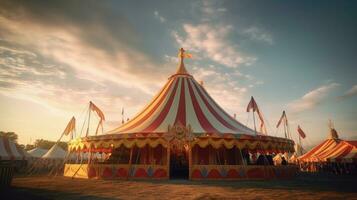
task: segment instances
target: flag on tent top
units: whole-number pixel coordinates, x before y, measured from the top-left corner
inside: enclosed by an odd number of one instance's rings
[[[188,53],[182,48],[181,48],[179,53],[178,56],[178,57],[185,58],[192,58],[193,57],[192,54]]]
[[[306,137],[306,135],[299,125],[298,126],[297,130],[299,134],[302,138],[304,138]]]

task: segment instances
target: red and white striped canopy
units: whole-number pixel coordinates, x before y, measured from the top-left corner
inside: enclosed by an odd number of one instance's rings
[[[334,149],[334,150],[330,152],[327,156],[326,160],[332,162],[356,162],[357,160],[357,141],[343,141],[337,145]]]
[[[0,160],[22,160],[26,158],[27,156],[25,152],[17,146],[16,146],[14,142],[5,137],[0,137]]]
[[[357,160],[357,141],[344,141],[337,139],[328,139],[305,154],[298,158],[300,161],[307,162],[325,162],[329,161],[334,162],[351,162]]]
[[[327,154],[338,145],[339,141],[338,139],[327,139],[322,143],[315,147],[311,150],[298,158],[300,161],[307,162],[319,162],[323,161],[324,156]]]
[[[243,125],[228,114],[213,100],[201,84],[198,83],[191,75],[187,73],[182,60],[176,73],[170,77],[168,81],[162,89],[146,107],[135,117],[120,127],[108,132],[108,134],[135,133],[160,133],[167,132],[169,125],[173,126],[177,125],[186,126],[190,125],[192,129],[193,133],[222,133],[245,134],[252,135],[256,134],[253,130]]]

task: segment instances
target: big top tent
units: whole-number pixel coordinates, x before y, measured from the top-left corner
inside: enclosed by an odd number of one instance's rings
[[[294,152],[294,142],[288,139],[270,136],[254,131],[236,120],[221,108],[208,93],[205,88],[194,79],[185,68],[184,61],[186,54],[183,49],[180,49],[180,60],[177,71],[170,77],[165,85],[147,106],[133,118],[121,126],[102,135],[78,138],[69,142],[69,152],[77,153],[80,158],[81,152],[101,152],[109,158],[103,163],[87,162],[90,164],[66,164],[65,176],[88,178],[96,177],[103,178],[107,177],[116,178],[153,178],[166,179],[177,174],[183,174],[190,179],[238,179],[255,178],[262,179],[279,174],[289,174],[287,173],[275,173],[275,170],[282,170],[282,168],[272,168],[249,165],[250,159],[250,154],[261,153],[260,154]]]

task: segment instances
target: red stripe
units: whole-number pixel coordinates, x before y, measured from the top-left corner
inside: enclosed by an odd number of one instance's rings
[[[353,148],[352,146],[348,146],[345,150],[345,151],[340,154],[337,158],[343,158],[349,154]]]
[[[333,142],[328,143],[330,144],[324,147],[326,148],[321,151],[315,154],[317,155],[314,155],[320,159],[324,158],[322,157],[325,153],[329,151],[328,148],[330,148],[332,146],[336,146],[335,142],[331,141]],[[330,150],[334,150],[332,149],[334,148],[330,149]]]
[[[9,139],[4,137],[2,138],[4,145],[4,147],[6,151],[9,156],[9,159],[12,160],[15,158],[12,152],[10,147],[9,140]]]
[[[161,104],[164,100],[170,90],[171,87],[174,81],[171,81],[169,86],[168,87],[168,88],[164,94],[150,111],[142,118],[138,121],[132,125],[128,127],[121,131],[122,132],[124,132],[130,129],[132,129],[138,126],[139,125],[151,116]],[[150,105],[154,103],[156,99],[153,101],[152,101]],[[156,97],[157,99],[161,94]],[[143,112],[146,110],[145,108]],[[177,81],[176,84],[174,85],[177,85]],[[162,90],[160,93],[163,92]],[[137,118],[139,116],[138,114]],[[148,107],[150,107],[149,105]]]
[[[197,84],[191,80],[190,80],[195,87],[198,92],[199,95],[205,104],[206,106],[209,110],[219,122],[220,122],[226,127],[233,130],[237,131],[238,129],[230,124],[221,117],[213,108],[208,102],[206,98],[204,97],[202,93],[199,89]]]
[[[330,141],[328,140],[325,141],[319,145],[317,146],[313,149],[308,152],[300,157],[300,159],[305,159],[312,155],[317,151],[324,145],[328,142]]]
[[[176,117],[174,125],[179,124],[186,126],[186,111],[185,94],[185,85],[186,79],[182,79],[181,86],[180,100],[179,103]]]
[[[349,146],[345,146],[341,143],[335,147],[331,150],[325,153],[325,156],[324,154],[323,158],[327,158],[326,159],[330,157],[336,155],[334,156],[342,154],[344,152],[345,152],[348,147]]]
[[[205,116],[200,107],[199,103],[198,103],[192,88],[191,83],[188,84],[189,90],[189,91],[192,101],[195,112],[196,115],[201,126],[205,131],[210,132],[218,132],[210,123]]]
[[[166,117],[170,109],[175,96],[179,81],[178,80],[180,79],[177,79],[177,81],[173,90],[169,98],[169,99],[164,108],[159,115],[148,127],[143,130],[143,132],[150,132],[156,129],[162,122]]]

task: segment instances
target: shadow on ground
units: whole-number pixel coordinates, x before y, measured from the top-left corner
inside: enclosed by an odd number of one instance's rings
[[[6,200],[49,200],[58,199],[75,200],[79,199],[92,200],[96,200],[99,198],[98,196],[88,195],[81,193],[64,192],[55,190],[39,189],[30,188],[18,187],[10,187],[8,188],[4,188],[0,189],[1,199]],[[112,200],[117,198],[108,198],[100,197],[101,200]]]

